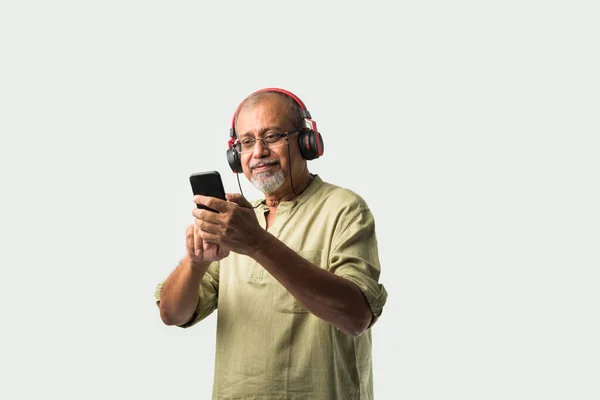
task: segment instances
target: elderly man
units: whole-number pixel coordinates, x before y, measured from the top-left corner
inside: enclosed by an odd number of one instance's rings
[[[161,317],[165,324],[190,327],[217,309],[216,358],[213,391],[213,399],[373,399],[373,387],[371,352],[371,328],[381,313],[388,293],[379,282],[380,269],[373,216],[364,200],[352,191],[325,182],[308,170],[307,161],[323,154],[323,140],[303,102],[292,93],[281,89],[269,88],[253,93],[242,102],[234,114],[227,157],[233,171],[242,174],[266,195],[264,199],[249,203],[241,194],[227,194],[227,201],[196,195],[193,202],[213,208],[219,213],[193,208],[194,223],[188,227],[185,234],[187,253],[178,266],[155,291]]]

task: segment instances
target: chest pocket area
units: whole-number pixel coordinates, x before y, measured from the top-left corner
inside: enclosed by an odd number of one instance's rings
[[[293,295],[289,293],[285,287],[277,282],[278,289],[276,292],[274,297],[275,307],[278,312],[287,313],[307,313],[309,312]],[[296,251],[296,253],[319,268],[327,269],[327,264],[323,257],[324,252],[320,250],[311,251]]]

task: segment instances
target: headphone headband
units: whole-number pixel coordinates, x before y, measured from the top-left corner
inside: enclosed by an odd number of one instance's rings
[[[266,92],[281,93],[286,95],[291,98],[297,103],[300,108],[305,119],[311,119],[311,114],[307,109],[305,105],[297,96],[290,92],[286,90],[278,88],[265,88],[254,92],[248,96],[239,104],[234,113],[231,124],[230,133],[230,137],[237,137],[235,130],[235,124],[236,118],[241,107],[244,103],[247,98],[255,94],[260,93]]]

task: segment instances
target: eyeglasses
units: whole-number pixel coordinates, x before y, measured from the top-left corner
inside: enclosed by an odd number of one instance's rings
[[[277,147],[281,145],[287,141],[288,136],[300,132],[305,128],[301,128],[293,131],[281,133],[270,133],[262,137],[257,138],[249,137],[245,138],[241,141],[237,141],[234,145],[236,150],[240,153],[247,153],[253,151],[253,150],[258,139],[264,147],[271,149]],[[286,138],[286,140],[282,139]]]

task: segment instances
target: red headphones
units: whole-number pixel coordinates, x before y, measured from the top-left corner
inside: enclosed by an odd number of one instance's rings
[[[297,96],[290,92],[279,88],[266,88],[257,91],[251,94],[263,92],[268,92],[281,93],[291,98],[297,103],[301,110],[307,124],[308,130],[301,131],[298,135],[298,141],[300,152],[303,158],[307,160],[312,160],[318,158],[323,154],[324,148],[323,140],[320,133],[318,132],[316,122],[311,119],[311,115],[304,104]],[[228,143],[227,158],[229,165],[233,172],[238,173],[243,173],[240,157],[234,146],[237,140],[237,135],[235,131],[235,121],[243,102],[236,108],[232,121],[230,131],[230,138]]]

